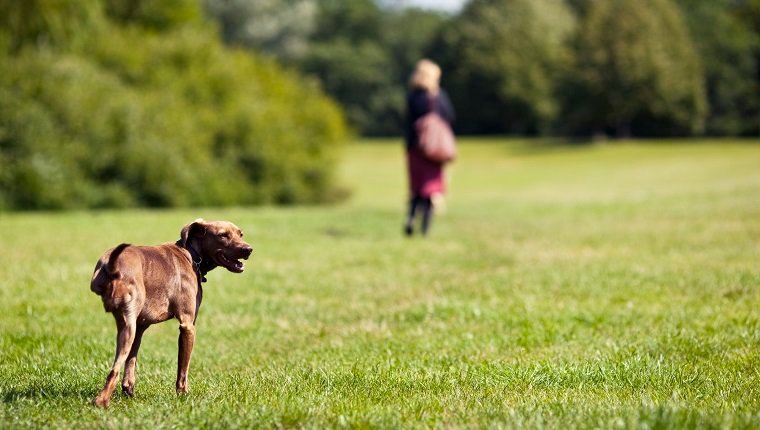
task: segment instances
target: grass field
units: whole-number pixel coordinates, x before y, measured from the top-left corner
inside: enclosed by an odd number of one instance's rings
[[[0,428],[368,427],[565,428],[760,428],[760,142],[706,141],[637,143],[566,147],[515,140],[468,141],[461,146],[461,157],[452,168],[448,213],[435,219],[431,237],[406,239],[401,234],[405,187],[401,146],[396,142],[374,142],[348,147],[340,174],[353,191],[351,201],[335,207],[216,209],[0,215]],[[116,330],[111,316],[103,312],[99,298],[89,291],[89,276],[101,252],[120,242],[151,244],[176,240],[182,225],[196,217],[229,219],[242,226],[256,251],[242,276],[217,270],[208,275],[190,374],[190,394],[179,398],[174,392],[178,329],[174,320],[151,328],[143,339],[134,400],[115,393],[109,410],[97,410],[88,403],[102,386],[113,356]]]

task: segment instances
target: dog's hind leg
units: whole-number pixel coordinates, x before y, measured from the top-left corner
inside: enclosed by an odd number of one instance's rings
[[[93,401],[93,404],[100,407],[107,407],[110,402],[110,398],[117,384],[120,369],[125,363],[134,341],[136,333],[136,316],[126,308],[124,313],[116,312],[114,314],[118,328],[116,355],[112,368],[106,380],[104,387],[98,395]]]
[[[134,397],[134,388],[136,380],[135,374],[136,370],[137,358],[143,334],[148,327],[148,325],[137,325],[133,343],[126,362],[123,380],[122,383],[122,389],[123,393],[131,397]]]

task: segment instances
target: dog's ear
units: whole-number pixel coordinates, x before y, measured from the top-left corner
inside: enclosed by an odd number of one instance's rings
[[[189,238],[195,234],[199,234],[205,231],[204,220],[201,218],[199,218],[194,221],[184,226],[181,231],[180,238],[180,246],[185,247]]]

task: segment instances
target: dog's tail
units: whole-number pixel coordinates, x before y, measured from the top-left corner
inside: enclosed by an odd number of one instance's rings
[[[124,278],[117,268],[117,261],[122,252],[131,244],[122,243],[113,249],[110,254],[107,263],[101,268],[106,277],[99,282],[93,280],[93,286],[96,282],[100,287],[96,293],[101,295],[105,312],[113,312],[131,302],[133,297],[132,290],[133,292],[132,284],[129,280]]]
[[[104,268],[110,279],[116,279],[120,277],[120,273],[116,267],[116,262],[121,253],[131,244],[123,243],[113,249],[110,255],[107,263]]]

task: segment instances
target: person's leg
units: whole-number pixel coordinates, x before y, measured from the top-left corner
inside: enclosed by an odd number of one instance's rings
[[[421,199],[420,206],[423,212],[422,215],[421,231],[423,235],[427,235],[430,225],[432,217],[433,208],[432,203],[430,198],[424,198],[426,199]]]
[[[414,229],[413,225],[416,212],[419,201],[419,197],[414,196],[409,199],[409,206],[407,215],[407,219],[404,227],[404,231],[407,236],[412,236]]]

